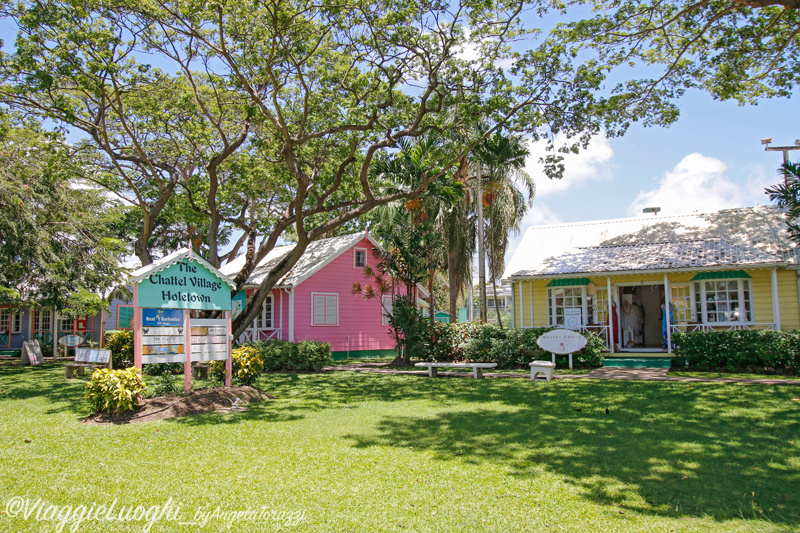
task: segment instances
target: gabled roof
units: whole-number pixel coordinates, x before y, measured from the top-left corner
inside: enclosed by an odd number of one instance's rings
[[[369,240],[375,247],[380,248],[379,244],[367,233],[357,233],[347,235],[318,240],[310,243],[296,264],[274,287],[279,288],[293,287],[298,285],[365,238]],[[245,287],[258,287],[267,276],[273,267],[293,249],[294,245],[275,247],[259,264],[253,271],[246,282]],[[245,263],[245,255],[242,254],[222,267],[222,272],[233,279]]]
[[[737,267],[764,268],[776,266],[798,266],[797,245],[790,240],[786,229],[784,211],[775,207],[754,207],[724,210],[720,212],[674,216],[656,216],[529,227],[503,275],[504,280],[515,276],[534,277],[556,277],[582,273],[623,272],[682,269],[691,270],[711,270]]]
[[[165,269],[183,259],[189,259],[200,264],[209,270],[230,286],[232,289],[236,287],[229,277],[197,255],[187,248],[183,248],[164,257],[146,266],[140,268],[131,273],[127,283],[138,283],[152,275]]]

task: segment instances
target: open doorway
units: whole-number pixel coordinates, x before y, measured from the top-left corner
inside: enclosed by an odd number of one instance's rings
[[[664,287],[660,284],[652,284],[648,285],[626,286],[619,287],[620,316],[618,336],[620,349],[625,350],[656,350],[660,351],[663,347],[662,323],[663,319]]]

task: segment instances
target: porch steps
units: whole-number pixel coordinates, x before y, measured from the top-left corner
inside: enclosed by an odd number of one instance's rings
[[[603,367],[647,368],[671,368],[672,357],[662,352],[621,352],[613,354],[605,354]]]

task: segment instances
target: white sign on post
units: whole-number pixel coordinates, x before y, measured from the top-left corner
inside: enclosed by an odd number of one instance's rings
[[[555,354],[569,354],[569,367],[572,368],[572,354],[586,346],[586,340],[584,336],[575,331],[564,329],[559,329],[548,332],[540,336],[537,342],[538,346],[552,354],[552,362],[555,363]]]

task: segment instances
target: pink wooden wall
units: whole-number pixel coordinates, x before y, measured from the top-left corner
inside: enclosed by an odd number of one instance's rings
[[[367,264],[374,264],[375,260],[372,256],[373,244],[365,238],[299,285],[294,290],[295,321],[294,325],[295,341],[310,339],[330,343],[333,351],[352,351],[393,349],[394,345],[389,333],[389,327],[382,324],[382,309],[379,301],[375,300],[365,301],[362,296],[352,296],[351,289],[354,281],[364,282],[362,268],[354,268],[354,248],[367,249]],[[338,293],[338,326],[312,326],[312,293]],[[284,293],[284,339],[288,339],[288,298]]]

